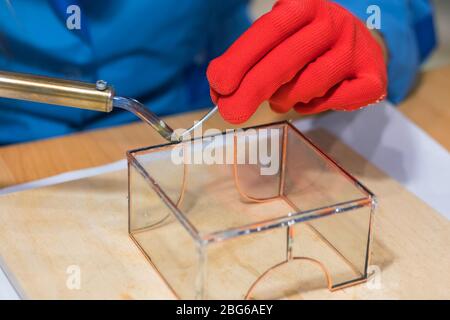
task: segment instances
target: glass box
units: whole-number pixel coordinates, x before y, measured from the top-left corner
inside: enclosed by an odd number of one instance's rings
[[[129,234],[139,248],[177,297],[183,299],[254,299],[277,298],[290,295],[293,290],[301,291],[309,285],[327,288],[331,291],[366,281],[370,254],[371,226],[376,201],[372,193],[324,153],[287,121],[263,126],[224,132],[182,142],[139,149],[128,152],[129,188]]]

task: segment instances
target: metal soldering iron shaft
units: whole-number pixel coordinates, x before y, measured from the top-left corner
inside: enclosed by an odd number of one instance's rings
[[[142,120],[151,126],[164,138],[168,141],[173,142],[179,142],[183,141],[185,137],[191,133],[197,128],[210,118],[218,111],[218,107],[216,106],[212,109],[203,117],[198,121],[191,127],[185,131],[180,135],[176,135],[173,129],[155,114],[145,107],[143,104],[136,100],[130,98],[118,97],[113,97],[113,107],[115,107],[123,109],[133,113]]]
[[[217,111],[217,107],[214,108],[192,127],[187,130],[181,135],[176,135],[173,129],[155,114],[138,101],[130,98],[120,97],[116,97],[113,87],[104,81],[100,80],[94,84],[48,77],[26,74],[6,72],[0,70],[0,97],[37,102],[104,112],[111,112],[114,107],[124,109],[132,113],[151,126],[165,139],[170,142],[179,142],[209,118]]]
[[[123,109],[133,113],[142,120],[151,126],[164,138],[168,141],[173,141],[174,137],[174,130],[167,124],[155,114],[148,109],[141,103],[135,99],[120,97],[113,97],[113,107],[115,107]]]

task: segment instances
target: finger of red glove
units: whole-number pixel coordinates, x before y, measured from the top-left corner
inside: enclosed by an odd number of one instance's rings
[[[232,123],[241,123],[247,120],[256,110],[262,102],[269,99],[283,84],[288,82],[294,77],[298,70],[302,69],[307,63],[319,56],[329,48],[330,44],[330,37],[327,33],[327,25],[322,23],[315,23],[307,26],[290,37],[271,51],[250,70],[245,76],[237,90],[233,94],[226,96],[219,95],[218,102],[219,110],[223,118]]]
[[[296,111],[302,114],[312,114],[322,112],[329,109],[350,111],[379,101],[386,96],[386,84],[380,79],[372,75],[368,75],[352,80],[346,80],[342,82],[334,88],[329,91],[325,96],[314,99],[308,103],[297,103],[294,107]]]
[[[295,32],[312,21],[315,12],[314,8],[317,0],[305,0],[301,1],[283,0],[276,3],[272,10],[257,20],[253,24],[240,38],[235,41],[225,53],[211,62],[207,71],[207,77],[213,90],[222,95],[228,95],[232,93],[237,89],[245,74],[272,49],[278,45]]]
[[[211,88],[210,89],[210,93],[211,99],[216,106],[218,103],[218,102],[220,95]]]
[[[288,112],[291,108],[298,103],[307,103],[316,98],[324,96],[329,90],[347,78],[351,76],[351,52],[344,44],[344,42],[339,42],[336,47],[328,51],[323,55],[308,65],[295,76],[291,81],[279,88],[269,101],[272,108],[275,112],[283,113]]]

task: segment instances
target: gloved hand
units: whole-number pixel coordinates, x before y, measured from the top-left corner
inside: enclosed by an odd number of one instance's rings
[[[340,110],[352,110],[378,101],[386,97],[387,78],[386,65],[381,47],[363,23],[341,6],[325,0],[279,0],[270,11],[259,19],[221,56],[213,60],[208,67],[207,74],[211,89],[212,100],[217,104],[224,119],[232,123],[242,123],[252,115],[263,101],[269,100],[272,109],[277,112],[286,112],[293,108],[300,113],[305,114],[318,113],[329,109]]]

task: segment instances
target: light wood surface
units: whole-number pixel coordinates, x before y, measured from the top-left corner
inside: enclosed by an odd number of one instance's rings
[[[421,76],[416,88],[408,99],[400,105],[400,111],[402,112],[443,146],[450,151],[450,65],[445,67],[425,72]]]
[[[23,296],[29,298],[52,298],[75,299],[81,298],[128,299],[173,298],[169,290],[127,235],[127,181],[126,170],[77,181],[0,197],[0,251],[4,267]],[[272,290],[272,298],[298,298],[387,299],[449,298],[450,271],[450,222],[430,208],[357,154],[324,131],[316,131],[309,134],[311,138],[378,195],[380,203],[375,219],[373,252],[370,270],[378,270],[368,284],[362,284],[331,293],[326,290],[326,283],[316,282],[313,289],[297,288],[285,276],[283,281],[288,287],[278,285],[279,291]],[[81,286],[79,290],[69,290],[66,285],[73,265],[79,266],[81,273]]]

